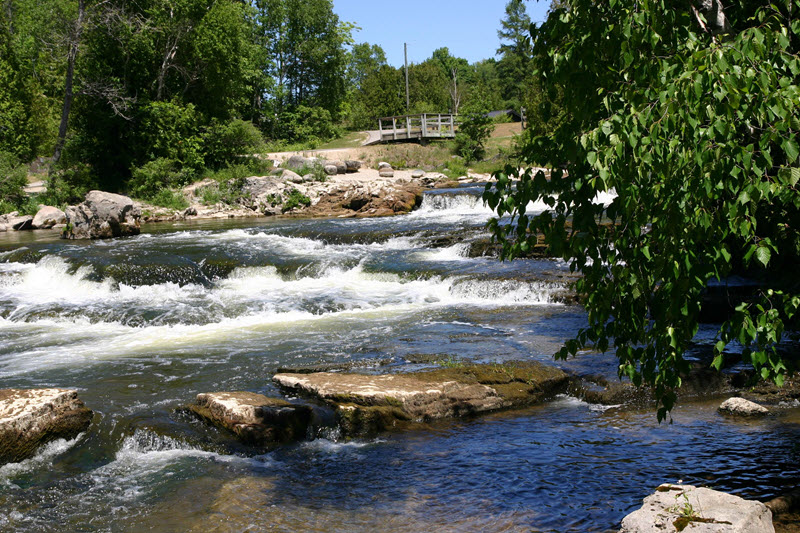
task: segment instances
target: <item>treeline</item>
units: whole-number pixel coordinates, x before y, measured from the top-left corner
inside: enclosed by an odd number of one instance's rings
[[[0,168],[13,169],[40,156],[52,157],[50,192],[53,203],[75,200],[89,187],[128,192],[146,199],[230,165],[257,167],[260,160],[241,156],[263,150],[265,139],[274,145],[315,144],[338,136],[342,128],[359,129],[374,128],[377,117],[406,113],[404,70],[389,66],[380,46],[353,42],[353,24],[344,22],[333,12],[332,0],[65,0],[3,0],[0,11]],[[410,112],[460,112],[466,109],[520,108],[526,99],[528,45],[525,40],[528,25],[522,0],[511,0],[499,35],[505,41],[500,61],[492,59],[470,64],[441,47],[427,61],[409,66]],[[11,204],[21,200],[6,192],[20,173],[5,171],[0,180],[0,198]]]

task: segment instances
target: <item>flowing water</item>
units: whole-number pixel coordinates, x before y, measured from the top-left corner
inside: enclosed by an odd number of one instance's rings
[[[401,371],[451,359],[490,362],[532,359],[552,363],[551,354],[585,322],[585,314],[564,297],[571,277],[567,265],[546,259],[508,262],[468,257],[470,239],[479,235],[490,214],[477,197],[477,188],[428,193],[420,209],[407,216],[380,219],[276,220],[205,222],[145,227],[146,234],[112,241],[66,242],[31,233],[6,235],[0,239],[0,387],[73,387],[96,414],[92,428],[71,442],[54,441],[29,461],[0,467],[0,531],[575,531],[610,531],[661,482],[698,482],[752,498],[766,499],[800,479],[800,416],[794,407],[766,420],[741,422],[718,416],[715,401],[681,405],[674,413],[675,424],[657,424],[654,411],[600,408],[567,396],[528,410],[433,424],[368,440],[342,441],[333,427],[321,428],[305,442],[262,451],[237,445],[229,436],[175,410],[203,391],[244,390],[279,395],[269,379],[280,366],[325,363],[354,363],[364,371]],[[561,365],[572,371],[616,375],[613,355],[585,354]]]

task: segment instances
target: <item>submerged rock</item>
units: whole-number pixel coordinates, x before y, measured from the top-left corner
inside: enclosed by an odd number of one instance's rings
[[[688,485],[673,485],[665,484],[657,488],[656,492],[644,499],[642,508],[628,515],[623,519],[621,533],[667,533],[687,530],[696,533],[774,533],[771,512],[763,503],[743,499],[739,497],[705,488],[699,488]]]
[[[89,239],[117,237],[140,234],[140,225],[141,211],[130,198],[122,195],[99,191],[90,191],[82,204],[67,207],[65,212],[67,225],[62,236],[66,238]]]
[[[239,440],[248,444],[259,445],[294,440],[304,437],[311,419],[312,412],[310,407],[295,405],[281,399],[269,398],[263,395],[250,392],[217,392],[198,394],[195,404],[188,405],[188,410],[206,420],[235,434]]]
[[[55,389],[0,389],[0,464],[20,461],[32,456],[41,445],[59,438],[70,439],[75,437],[90,425],[93,414],[78,397],[75,390]]]
[[[720,405],[719,410],[721,412],[741,416],[763,416],[769,414],[769,410],[766,408],[754,402],[738,397],[734,397],[726,400]]]
[[[561,370],[536,363],[519,363],[500,365],[470,365],[404,374],[367,375],[323,372],[308,374],[276,374],[272,379],[282,387],[306,393],[322,400],[334,407],[342,433],[349,436],[371,434],[406,423],[453,417],[462,417],[484,412],[539,403],[566,389],[569,378]]]

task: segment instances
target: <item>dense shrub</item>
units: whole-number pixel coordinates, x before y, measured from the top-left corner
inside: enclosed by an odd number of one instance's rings
[[[221,123],[214,120],[203,135],[203,144],[206,165],[210,168],[220,168],[241,160],[245,156],[264,151],[265,145],[261,132],[250,122],[237,119],[227,122]]]
[[[6,152],[0,152],[0,212],[8,212],[16,210],[22,205],[26,197],[23,189],[27,183],[27,174],[26,169],[13,154]]]
[[[192,104],[182,105],[169,102],[151,102],[143,107],[140,113],[140,122],[137,134],[138,153],[140,158],[138,165],[145,165],[158,159],[173,160],[179,167],[199,171],[204,167],[203,139],[199,133],[201,117]]]
[[[157,206],[178,210],[182,210],[188,207],[189,203],[185,196],[181,193],[166,188],[158,191],[156,194],[149,198],[150,203]]]
[[[457,152],[468,162],[480,160],[485,156],[485,144],[489,137],[493,128],[493,123],[491,118],[485,113],[478,111],[472,111],[464,115],[455,138]]]
[[[276,128],[281,138],[296,142],[323,141],[329,140],[338,136],[340,132],[334,123],[330,111],[320,107],[309,107],[301,105],[292,111],[288,111],[280,114]]]
[[[161,193],[162,189],[168,189],[185,185],[191,182],[197,176],[191,169],[183,168],[178,161],[166,158],[158,158],[132,170],[132,177],[128,185],[129,194],[134,197],[151,200]]]

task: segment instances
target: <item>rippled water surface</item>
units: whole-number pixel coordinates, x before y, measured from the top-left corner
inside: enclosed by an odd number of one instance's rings
[[[366,371],[399,371],[453,358],[486,362],[533,359],[551,363],[551,354],[586,321],[582,311],[568,303],[569,268],[559,262],[527,260],[508,263],[468,255],[471,240],[479,237],[489,214],[470,189],[429,193],[419,210],[405,217],[370,219],[225,221],[150,227],[141,236],[102,242],[65,242],[32,234],[0,236],[0,387],[74,387],[96,415],[92,428],[72,442],[52,442],[32,460],[0,467],[0,531],[611,531],[657,484],[681,480],[713,486],[752,498],[764,499],[798,482],[800,418],[794,408],[766,420],[742,422],[719,417],[715,402],[682,405],[673,424],[656,424],[654,412],[605,409],[566,396],[529,410],[440,423],[371,440],[343,442],[332,428],[323,428],[308,441],[266,451],[239,446],[226,435],[175,410],[201,392],[239,389],[279,395],[269,379],[281,365],[360,362]],[[571,371],[616,375],[614,357],[589,354],[562,365]]]

